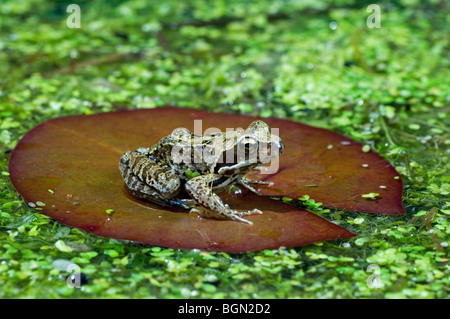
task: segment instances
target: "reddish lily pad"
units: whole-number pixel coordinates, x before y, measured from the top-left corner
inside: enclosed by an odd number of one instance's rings
[[[232,207],[238,209],[260,208],[265,214],[248,217],[255,225],[249,225],[235,221],[206,219],[174,209],[169,210],[134,198],[127,193],[118,169],[119,158],[125,151],[152,145],[178,127],[185,127],[193,131],[193,119],[202,120],[203,129],[216,127],[224,131],[228,128],[247,127],[254,117],[215,113],[181,108],[158,108],[150,110],[125,111],[87,116],[71,116],[46,121],[26,134],[11,154],[9,168],[12,183],[27,202],[43,202],[42,212],[63,223],[104,236],[175,248],[212,250],[235,252],[298,246],[325,240],[350,237],[355,234],[309,212],[276,200],[246,192],[241,194],[223,195],[226,202]],[[279,128],[281,136],[286,145],[286,150],[280,161],[281,165],[278,174],[261,176],[275,182],[274,186],[260,189],[265,195],[280,196],[285,195],[294,197],[305,194],[328,205],[340,208],[383,213],[402,213],[401,200],[402,181],[393,178],[398,175],[386,161],[373,152],[362,153],[361,145],[336,133],[281,119],[264,119],[273,128]],[[375,199],[362,199],[361,194],[375,192],[374,186],[387,186],[379,190],[380,196]],[[370,166],[366,168],[357,166],[364,163]],[[330,150],[326,147],[331,144],[335,146]],[[314,183],[317,187],[305,187]]]

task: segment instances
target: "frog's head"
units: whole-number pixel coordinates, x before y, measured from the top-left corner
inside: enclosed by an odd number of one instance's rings
[[[251,123],[247,129],[243,133],[243,134],[236,139],[236,150],[239,157],[244,160],[259,164],[265,164],[279,157],[283,153],[285,145],[279,136],[272,134],[269,125],[262,121],[258,120]]]

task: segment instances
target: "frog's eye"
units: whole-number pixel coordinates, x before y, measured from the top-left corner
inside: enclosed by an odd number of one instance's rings
[[[252,154],[256,152],[258,148],[258,142],[254,137],[250,136],[242,136],[244,137],[240,138],[237,144],[238,148],[238,151],[245,154]]]

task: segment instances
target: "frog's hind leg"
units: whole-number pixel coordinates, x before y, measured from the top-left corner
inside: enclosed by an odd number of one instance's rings
[[[180,178],[171,171],[167,165],[163,165],[154,160],[152,157],[148,157],[140,152],[127,152],[120,158],[120,164],[124,164],[125,166],[118,166],[123,175],[123,169],[129,169],[133,175],[137,177],[142,182],[151,187],[159,193],[161,197],[168,199],[174,197],[179,194],[181,183]]]
[[[127,152],[122,157],[119,164],[119,169],[127,187],[131,194],[137,198],[158,204],[164,206],[188,209],[194,206],[194,201],[191,199],[181,199],[173,197],[169,197],[171,194],[164,193],[165,188],[160,187],[157,189],[149,185],[145,181],[141,181],[149,175],[141,168],[142,162],[140,166],[136,159],[132,161],[133,157],[132,152]],[[147,167],[152,165],[158,165],[154,163],[148,163],[152,160],[148,160],[146,169]],[[138,177],[140,174],[141,178]]]

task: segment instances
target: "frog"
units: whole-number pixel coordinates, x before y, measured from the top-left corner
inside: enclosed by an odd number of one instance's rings
[[[261,210],[256,208],[248,211],[241,211],[230,208],[217,194],[235,186],[242,186],[254,193],[261,195],[251,184],[265,184],[271,186],[272,182],[250,179],[245,176],[253,170],[263,170],[265,164],[279,157],[283,152],[285,147],[283,142],[279,136],[272,134],[269,125],[261,120],[255,120],[245,129],[229,129],[225,132],[218,131],[197,135],[185,128],[177,128],[169,135],[162,138],[154,145],[150,147],[140,147],[133,151],[127,151],[121,157],[119,163],[119,169],[129,192],[136,198],[163,206],[182,209],[207,218],[233,220],[253,225],[245,216],[263,214]]]

